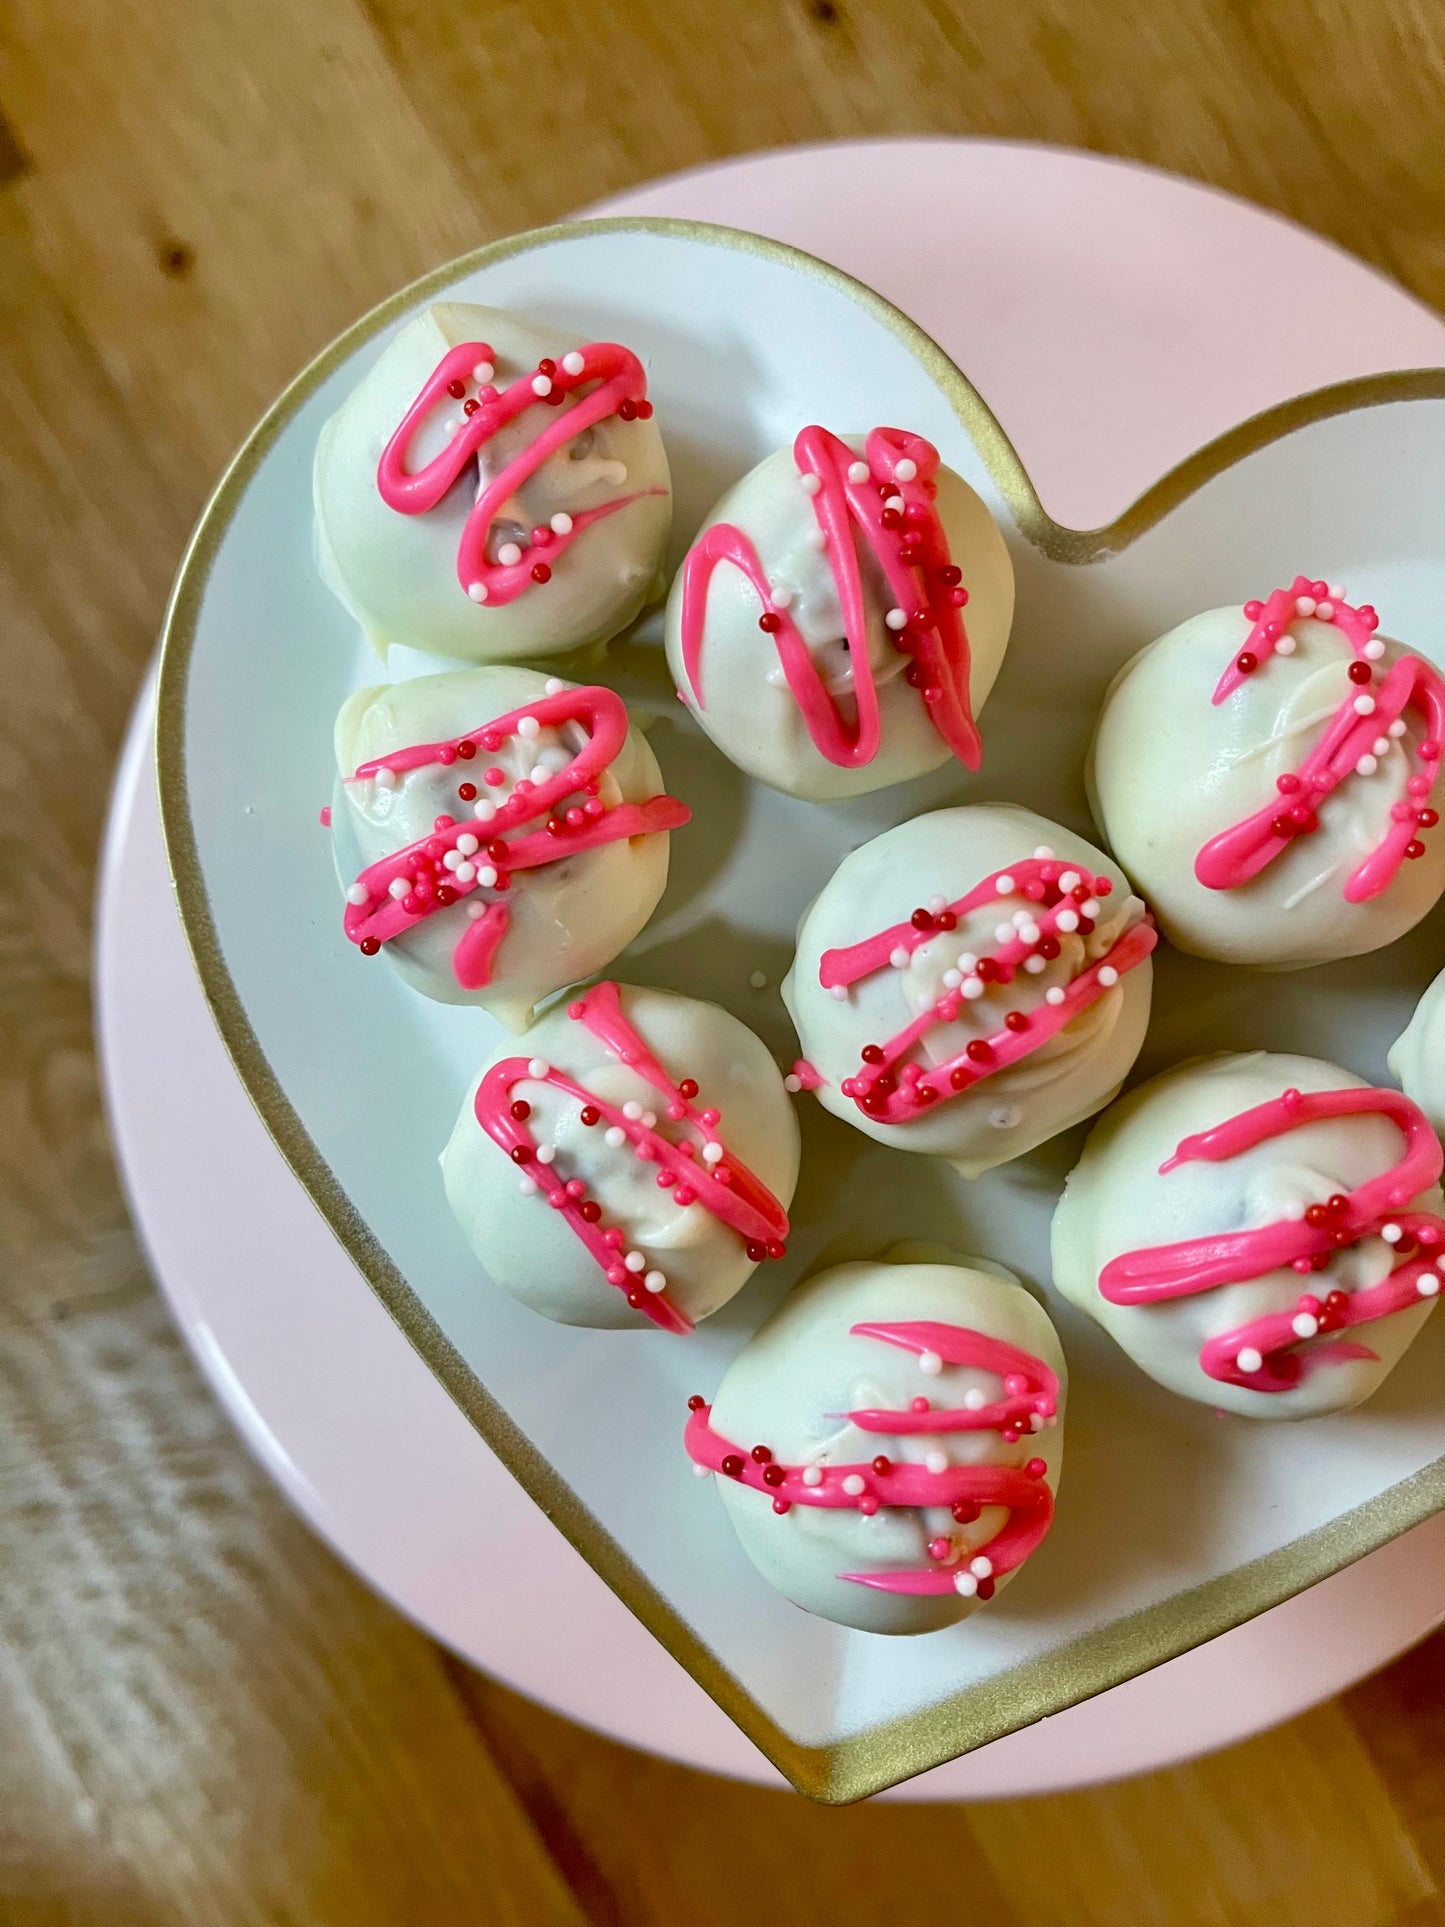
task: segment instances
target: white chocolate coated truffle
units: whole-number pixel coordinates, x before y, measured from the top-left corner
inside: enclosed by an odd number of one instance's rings
[[[1440,1213],[1439,1157],[1417,1112],[1422,1158],[1401,1184],[1385,1185],[1382,1209],[1340,1213],[1329,1204],[1396,1169],[1407,1155],[1407,1139],[1392,1116],[1373,1112],[1289,1120],[1286,1093],[1370,1092],[1362,1080],[1331,1064],[1305,1057],[1258,1052],[1193,1059],[1142,1085],[1109,1110],[1095,1126],[1057,1208],[1052,1236],[1054,1282],[1065,1296],[1099,1322],[1146,1373],[1180,1395],[1255,1418],[1303,1418],[1354,1407],[1374,1392],[1418,1333],[1441,1283],[1435,1266],[1408,1265],[1397,1275],[1404,1308],[1377,1318],[1362,1315],[1381,1306],[1355,1295],[1381,1289],[1410,1245],[1409,1213]],[[1161,1173],[1186,1141],[1223,1128],[1260,1105],[1281,1128],[1244,1149],[1231,1149],[1239,1126],[1220,1132],[1214,1157],[1188,1154]],[[1180,1296],[1114,1303],[1103,1293],[1110,1280],[1177,1278]],[[1212,1284],[1202,1267],[1245,1233],[1227,1276]],[[1195,1240],[1214,1247],[1167,1261],[1131,1256]],[[1294,1252],[1328,1249],[1324,1270],[1294,1269]],[[1331,1239],[1336,1226],[1366,1235],[1336,1248]],[[1392,1220],[1396,1212],[1406,1217],[1404,1241]],[[1370,1094],[1400,1106],[1399,1093]]]
[[[710,1410],[695,1411],[686,1436],[690,1456],[709,1467],[744,1550],[765,1580],[804,1610],[864,1631],[906,1635],[934,1630],[963,1618],[1005,1585],[1048,1530],[1061,1462],[1065,1363],[1054,1328],[1041,1306],[1011,1277],[977,1261],[845,1263],[797,1288],[730,1366]],[[724,1446],[734,1451],[732,1474],[716,1463]],[[924,1429],[953,1418],[952,1429]],[[760,1467],[753,1447],[769,1455]]]
[[[1407,1095],[1418,1104],[1437,1134],[1445,1135],[1445,971],[1441,971],[1424,992],[1407,1027],[1388,1053],[1388,1069]]]
[[[565,361],[592,344],[516,315],[449,301],[429,308],[398,331],[320,435],[314,471],[317,553],[322,574],[382,653],[395,641],[478,663],[559,654],[616,635],[659,590],[658,573],[672,515],[668,463],[655,420],[607,415],[555,449],[496,501],[485,535],[484,557],[492,587],[484,600],[475,600],[457,571],[465,531],[480,494],[597,390],[584,371],[573,392]],[[390,505],[379,485],[378,467],[393,437],[446,358],[469,342],[492,349],[492,359],[462,368],[463,398],[442,391],[419,418],[404,457],[406,476],[415,476],[459,438],[470,451],[459,475],[434,505],[410,514]],[[528,404],[472,450],[476,429],[464,409],[489,389],[524,395]],[[569,390],[565,404],[554,408],[531,384]],[[511,585],[489,571],[510,561],[518,572]],[[550,581],[530,580],[538,562],[550,568]],[[542,359],[554,361],[555,377],[537,374]]]
[[[1372,638],[1371,684],[1351,682],[1352,649],[1337,621],[1294,615],[1285,628],[1282,648],[1267,656],[1215,705],[1216,687],[1250,640],[1253,620],[1236,606],[1198,614],[1145,648],[1119,674],[1106,697],[1090,754],[1089,780],[1093,813],[1110,848],[1151,905],[1164,935],[1181,949],[1219,961],[1276,969],[1295,968],[1368,952],[1395,941],[1425,915],[1445,888],[1445,838],[1424,836],[1424,856],[1402,862],[1385,888],[1362,902],[1345,899],[1348,879],[1392,830],[1392,809],[1415,803],[1406,786],[1432,767],[1418,755],[1429,728],[1417,707],[1375,726],[1381,681],[1408,652],[1385,637]],[[1221,834],[1271,808],[1282,821],[1301,798],[1290,786],[1346,704],[1372,706],[1361,714],[1353,767],[1307,818],[1318,826],[1292,836],[1262,871],[1229,887],[1208,887],[1195,872],[1202,849]]]
[[[925,468],[937,453],[916,437],[895,437],[916,453],[900,459],[909,478],[896,498],[937,519],[934,567],[899,566],[901,540],[914,524],[866,529],[841,506],[844,494],[875,518],[883,513],[875,481],[847,484],[845,457],[873,449],[879,475],[900,465],[878,435],[841,438],[834,465],[836,524],[857,560],[866,659],[877,705],[875,737],[868,739],[840,587],[849,577],[834,536],[824,534],[830,491],[806,486],[818,478],[799,462],[795,447],[824,431],[808,429],[795,445],[768,456],[715,505],[671,589],[666,628],[668,658],[675,682],[702,729],[733,763],[774,789],[808,800],[832,801],[872,791],[935,770],[955,753],[944,732],[965,729],[948,702],[924,700],[926,655],[916,655],[914,613],[931,599],[937,604],[926,628],[926,648],[946,645],[955,668],[942,678],[976,718],[1000,669],[1013,618],[1013,572],[1006,545],[983,500],[947,466],[936,471],[936,497],[924,496]],[[699,561],[736,545],[730,529],[743,538],[759,568],[761,585],[732,560]],[[788,649],[796,649],[807,689],[801,701],[785,665]],[[958,590],[939,579],[939,566],[959,571]],[[966,606],[956,611],[947,598],[966,590]],[[891,579],[879,559],[891,558]]]
[[[806,1059],[822,1080],[816,1095],[826,1108],[882,1143],[947,1158],[969,1177],[1023,1154],[1102,1107],[1119,1088],[1142,1044],[1150,1007],[1152,929],[1120,870],[1086,839],[1013,805],[978,805],[933,812],[896,826],[849,855],[801,919],[796,956],[782,989]],[[844,955],[872,940],[872,955]],[[922,932],[914,927],[915,912],[931,920]],[[914,1087],[932,1099],[910,1102]],[[975,907],[953,911],[973,895]]]
[[[571,1006],[556,1006],[519,1041],[500,1048],[469,1092],[441,1161],[446,1197],[468,1243],[496,1284],[547,1317],[571,1325],[646,1330],[654,1323],[681,1332],[714,1312],[743,1286],[761,1258],[748,1252],[771,1240],[780,1255],[799,1164],[799,1128],[779,1072],[763,1043],[737,1019],[714,1005],[652,989],[601,984]],[[529,1155],[519,1165],[510,1154],[519,1145]],[[561,1191],[567,1204],[555,1209],[551,1197]],[[666,1088],[648,1073],[662,1071]]]
[[[514,1030],[524,1028],[539,1000],[605,967],[645,925],[666,886],[669,851],[668,828],[644,826],[686,822],[686,809],[665,795],[655,756],[612,691],[545,678],[534,670],[496,666],[433,675],[357,691],[343,706],[334,729],[338,777],[331,814],[337,871],[348,894],[347,929],[354,942],[367,938],[376,911],[406,926],[383,938],[383,950],[410,985],[440,1002],[482,1005]],[[356,776],[363,766],[419,746],[446,744],[531,707],[541,715],[588,707],[592,720],[547,722],[525,716],[490,749],[479,743],[471,756]],[[598,772],[595,797],[579,781],[548,811],[509,804],[519,785],[552,782],[603,739],[593,723],[621,741],[616,754]],[[406,919],[405,878],[389,882],[383,872],[397,851],[424,852],[435,842],[434,879],[457,892],[456,902]],[[505,915],[505,928],[485,970],[467,969],[463,945],[476,943],[486,918]],[[545,823],[570,809],[582,821],[551,837]],[[569,839],[592,839],[611,825],[620,833],[569,854]],[[517,860],[529,844],[539,844],[543,861],[528,868]],[[510,852],[498,862],[487,850],[499,836]],[[438,819],[452,817],[454,825],[438,840]]]

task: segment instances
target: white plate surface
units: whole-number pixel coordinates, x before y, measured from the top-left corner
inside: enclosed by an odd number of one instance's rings
[[[1347,271],[1352,274],[1361,277],[1368,285],[1371,291],[1383,285],[1374,282],[1372,278],[1362,276],[1360,269],[1348,268],[1348,264],[1338,265],[1339,257],[1331,255],[1327,250],[1318,250],[1318,244],[1310,242],[1304,237],[1294,236],[1291,230],[1280,230],[1276,224],[1263,223],[1270,231],[1270,238],[1274,252],[1277,254],[1278,248],[1283,244],[1280,239],[1281,232],[1288,237],[1291,244],[1305,250],[1317,250],[1336,272],[1343,273]],[[1121,179],[1126,182],[1132,182],[1134,178],[1133,172],[1125,173],[1113,168],[1097,168],[1092,164],[1086,163],[1072,162],[1068,164],[1080,169],[1084,174],[1095,176],[1101,173],[1109,175],[1116,181]],[[1207,201],[1212,211],[1222,205],[1229,207],[1229,203],[1219,203],[1216,197],[1200,196],[1189,191],[1171,185],[1168,191],[1176,196],[1182,195],[1187,199],[1192,201],[1201,199]],[[1040,156],[1025,151],[1021,153],[1017,150],[1012,150],[1012,155],[1025,165],[1025,172],[1039,163]],[[991,169],[995,169],[1000,165],[1001,161],[1009,158],[1008,151],[1001,157],[996,150],[986,150],[983,159]],[[959,155],[961,151],[966,154],[968,150],[943,149],[936,163],[939,166],[947,164],[954,157]],[[799,163],[815,168],[822,164],[823,157],[815,154],[796,157]],[[916,150],[900,149],[894,148],[891,152],[892,163],[894,167],[911,152],[916,153]],[[1429,352],[1423,354],[1409,353],[1398,358],[1400,359],[1431,359],[1438,353],[1438,348],[1434,348]],[[1410,322],[1418,329],[1422,325],[1417,312],[1412,310],[1405,304],[1404,311]],[[962,359],[976,371],[978,364],[978,355],[971,356],[965,351],[960,350]],[[1144,176],[1143,179],[1152,191],[1159,191],[1160,185],[1157,177]],[[592,1633],[596,1633],[598,1629],[596,1621],[591,1612],[586,1615],[584,1623],[590,1626]],[[1021,1736],[1016,1740],[1001,1744],[1017,1748],[1023,1745],[1025,1741],[1033,1736]],[[1117,505],[1113,502],[1097,502],[1095,513],[1101,510],[1106,510]],[[1057,167],[1063,163],[1060,156],[1048,156],[1047,161],[1050,166]],[[313,1499],[313,1505],[310,1509],[315,1513],[326,1509],[326,1502],[322,1501],[319,1505]],[[580,1630],[573,1620],[570,1637],[575,1643]],[[1244,223],[1246,219],[1252,221],[1262,218],[1252,216],[1246,217],[1236,212],[1236,218],[1240,223]],[[446,1546],[449,1553],[454,1553],[455,1549],[454,1542],[443,1539],[441,1543]],[[902,294],[907,301],[907,290],[895,286],[890,291]],[[583,1644],[591,1648],[595,1653],[595,1646],[591,1638],[584,1638]],[[1057,497],[1049,498],[1046,486],[1046,499],[1050,499],[1050,506],[1056,505]],[[1079,1719],[1085,1716],[1081,1712],[1067,1717],[1071,1719]],[[719,211],[712,207],[708,207],[698,210],[712,213]],[[762,163],[751,163],[748,168],[755,169],[766,164]],[[1177,557],[1171,567],[1171,574],[1177,572]],[[713,176],[710,184],[715,188],[719,177]],[[1059,1726],[1059,1722],[1054,1722],[1050,1732],[1056,1732]],[[1342,372],[1337,366],[1326,371],[1331,373]],[[113,1038],[118,1035],[112,1021],[111,1034]],[[696,181],[688,185],[696,187],[707,185]],[[1138,1687],[1127,1689],[1131,1691],[1137,1691],[1146,1683],[1140,1682]],[[427,1615],[435,1624],[437,1615],[433,1613]],[[960,1768],[951,1768],[946,1771],[957,1774]],[[377,1502],[375,1492],[373,1488],[372,1501],[375,1506]],[[537,1643],[545,1647],[548,1643],[544,1638]],[[1401,1548],[1393,1548],[1392,1555],[1398,1555]],[[737,218],[738,210],[730,210],[733,218]],[[745,1002],[739,1003],[739,1008],[746,1010],[747,1006]],[[1357,359],[1353,365],[1357,369],[1362,363]],[[1292,384],[1287,381],[1280,386],[1286,388]],[[784,166],[782,162],[773,162],[773,166]],[[235,1175],[234,1165],[230,1173],[234,1181]],[[1239,1640],[1243,1635],[1233,1635],[1232,1639]],[[1369,1064],[1362,1064],[1361,1068],[1370,1068]],[[374,1313],[378,1309],[374,1306],[369,1306]],[[1049,478],[1045,475],[1043,479],[1046,485]],[[288,1339],[294,1337],[294,1333],[288,1333]],[[331,1354],[333,1360],[337,1354],[333,1350]],[[1197,1660],[1200,1656],[1194,1655],[1190,1659]],[[1229,593],[1233,590],[1222,590],[1221,593]],[[465,1434],[466,1428],[461,1426],[461,1432]],[[548,1693],[547,1697],[556,1697],[555,1694]],[[891,182],[896,189],[896,178]],[[563,1634],[564,1643],[569,1635]],[[1359,1455],[1356,1450],[1354,1456],[1357,1460]],[[1183,1665],[1188,1662],[1178,1662],[1177,1665]],[[373,1421],[375,1416],[375,1407],[373,1407]],[[996,1753],[999,1749],[995,1748],[990,1750]],[[1438,342],[1438,328],[1435,335]],[[534,1632],[536,1623],[534,1618],[533,1623]],[[460,1642],[465,1646],[467,1642],[464,1640]],[[594,1711],[592,1717],[599,1717]],[[155,1236],[154,1226],[151,1234]],[[450,1414],[455,1420],[456,1414]],[[435,1467],[433,1467],[433,1476],[435,1476]],[[956,339],[953,344],[958,347]],[[983,384],[987,386],[986,377]],[[849,265],[860,265],[854,262]],[[943,1791],[941,1786],[936,1790]],[[1209,426],[1217,426],[1215,422]],[[408,1361],[414,1365],[416,1361]],[[213,1355],[212,1361],[214,1365],[215,1360]],[[391,1367],[387,1368],[389,1375]],[[1343,1581],[1335,1583],[1342,1585]],[[933,1776],[936,1781],[939,1776]],[[571,1704],[570,1698],[566,1703]],[[456,1422],[460,1427],[460,1420]],[[525,1502],[521,1502],[523,1505],[525,1510]],[[1020,1581],[1020,1588],[1024,1582]],[[1165,1675],[1158,1675],[1159,1679]],[[734,998],[729,1001],[738,1001]],[[304,1377],[304,1368],[301,1369]],[[612,1636],[609,1634],[609,1643]],[[919,1643],[913,1642],[916,1647]],[[682,187],[677,191],[683,191]],[[1224,1737],[1221,1733],[1218,1737]],[[980,1756],[981,1759],[987,1756]],[[1013,1242],[1017,1242],[1016,1237]],[[334,1332],[330,1334],[334,1337]]]

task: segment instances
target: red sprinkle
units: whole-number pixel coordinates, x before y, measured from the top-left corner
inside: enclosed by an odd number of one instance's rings
[[[376,955],[380,950],[381,946],[380,941],[374,937],[366,937],[361,940],[358,947],[363,955],[368,957]]]

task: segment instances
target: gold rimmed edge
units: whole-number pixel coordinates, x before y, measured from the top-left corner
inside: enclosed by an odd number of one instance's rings
[[[1247,1565],[922,1709],[821,1748],[801,1744],[777,1725],[676,1612],[502,1408],[455,1349],[360,1216],[291,1105],[260,1046],[219,946],[189,808],[184,731],[189,666],[210,569],[253,474],[294,413],[341,363],[401,315],[479,269],[551,244],[609,233],[651,234],[754,254],[829,283],[895,334],[945,395],[1026,540],[1056,561],[1082,565],[1124,550],[1203,486],[1251,454],[1312,423],[1390,402],[1445,398],[1445,369],[1368,375],[1293,399],[1243,422],[1180,463],[1108,526],[1076,531],[1049,518],[1006,434],[972,384],[931,337],[875,290],[801,250],[740,230],[663,217],[620,217],[559,224],[488,244],[429,273],[374,308],[336,339],[288,385],[242,446],[207,504],[183,559],[163,625],[156,719],[157,782],[166,850],[185,936],[210,1009],[244,1087],[268,1132],[352,1261],[457,1405],[538,1506],[637,1617],[799,1791],[826,1804],[854,1802],[1119,1684],[1232,1628],[1337,1571],[1445,1506],[1445,1458],[1346,1514]]]

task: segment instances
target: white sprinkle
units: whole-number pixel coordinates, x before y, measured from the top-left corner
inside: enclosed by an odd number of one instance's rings
[[[1396,1244],[1400,1242],[1403,1236],[1402,1227],[1396,1223],[1392,1222],[1383,1226],[1380,1234],[1384,1241],[1390,1244]]]
[[[532,392],[539,397],[545,397],[551,392],[553,384],[551,378],[540,373],[532,379],[531,386]]]
[[[1065,993],[1063,989],[1057,986],[1052,986],[1045,993],[1045,1002],[1049,1005],[1055,1007],[1062,1005],[1065,1000]]]
[[[941,893],[937,893],[929,898],[926,906],[932,914],[936,916],[948,908],[948,899]]]
[[[1382,641],[1373,638],[1364,645],[1362,653],[1367,660],[1374,661],[1380,660],[1385,655],[1385,645]]]
[[[931,1350],[926,1350],[918,1355],[918,1368],[924,1375],[936,1376],[941,1373],[943,1362],[940,1354]]]
[[[1300,1222],[1305,1218],[1306,1206],[1303,1200],[1290,1200],[1284,1205],[1282,1214],[1285,1219],[1294,1222]]]
[[[493,865],[485,865],[478,868],[476,880],[482,887],[489,888],[493,887],[497,884],[498,873]]]
[[[800,485],[805,493],[811,496],[817,496],[822,486],[820,477],[810,473],[801,473],[799,477]]]
[[[480,846],[478,838],[470,832],[463,832],[456,840],[456,849],[464,858],[476,853]]]
[[[559,511],[550,517],[550,526],[553,532],[561,537],[573,532],[573,518],[565,512]],[[550,693],[554,693],[549,682],[548,688]]]
[[[996,895],[1001,898],[1012,894],[1016,886],[1016,882],[1013,876],[1007,872],[998,876],[995,882]]]
[[[548,782],[555,772],[545,764],[539,763],[530,771],[530,779],[533,784],[540,786]]]
[[[1070,935],[1078,929],[1079,921],[1078,913],[1071,909],[1060,911],[1056,918],[1056,929]]]
[[[859,460],[850,464],[847,471],[848,480],[856,484],[867,482],[870,477],[870,472],[867,462]]]
[[[561,364],[564,371],[570,375],[575,376],[582,374],[585,366],[584,356],[578,351],[572,350],[563,356]]]
[[[766,973],[760,971],[753,971],[749,977],[750,987],[756,990],[760,990],[766,987],[767,981]]]
[[[1044,1425],[1044,1416],[1035,1410],[1029,1414],[1029,1423],[1031,1432],[1037,1432],[1042,1430]]]
[[[980,999],[985,994],[985,985],[979,977],[971,976],[964,980],[961,987],[963,996],[970,1001]]]
[[[1315,616],[1317,607],[1315,600],[1308,596],[1298,596],[1295,602],[1295,610],[1297,615],[1302,618],[1309,618]]]
[[[956,968],[949,968],[943,973],[942,980],[944,987],[951,989],[957,989],[962,984],[962,973]]]
[[[969,1569],[975,1577],[981,1579],[991,1577],[994,1572],[993,1563],[989,1557],[981,1554],[971,1559]]]
[[[410,884],[406,879],[396,878],[388,885],[388,894],[394,900],[400,900],[408,894],[410,889]]]
[[[461,418],[449,418],[445,425],[446,436],[449,440],[455,437],[463,425]]]
[[[1276,653],[1285,656],[1291,656],[1296,652],[1297,646],[1296,638],[1291,634],[1287,632],[1280,637],[1275,646]]]
[[[976,970],[979,960],[973,953],[965,951],[958,957],[958,968],[966,975]]]
[[[1307,1312],[1302,1312],[1292,1319],[1292,1330],[1299,1339],[1310,1339],[1317,1335],[1319,1328],[1319,1321],[1315,1316]]]
[[[863,1477],[857,1474],[850,1474],[843,1479],[842,1488],[845,1493],[851,1496],[858,1496],[866,1490],[866,1483]]]
[[[475,364],[472,370],[473,379],[481,386],[486,386],[493,381],[495,374],[495,366],[493,362],[488,360],[483,360]]]
[[[847,986],[839,984],[831,987],[830,994],[834,1001],[846,1001],[848,994]]]
[[[1115,966],[1105,965],[1100,967],[1097,973],[1097,979],[1100,984],[1106,987],[1112,987],[1119,982],[1119,974]]]
[[[443,867],[454,872],[462,861],[460,854],[456,849],[450,849],[443,854]]]
[[[519,1180],[518,1190],[525,1196],[535,1196],[539,1188],[535,1180],[528,1176],[524,1175]]]
[[[1026,912],[1018,912],[1014,919],[1020,940],[1026,944],[1035,944],[1041,940],[1042,932],[1040,928]]]
[[[971,1572],[961,1571],[955,1574],[953,1582],[956,1592],[965,1597],[975,1597],[978,1590],[978,1582]]]
[[[462,860],[457,864],[454,874],[458,883],[467,884],[474,882],[477,874],[475,865],[468,861]]]
[[[903,969],[909,964],[909,952],[904,946],[897,946],[890,954],[890,965],[896,969]]]
[[[949,1460],[947,1455],[943,1450],[935,1449],[927,1452],[924,1458],[924,1464],[927,1471],[932,1474],[938,1475],[947,1471],[949,1467]]]
[[[894,471],[895,477],[898,481],[906,483],[915,479],[917,475],[917,465],[912,459],[906,457],[896,462]]]
[[[1388,737],[1382,736],[1375,739],[1372,745],[1372,752],[1377,758],[1385,756],[1388,752],[1390,745]]]
[[[892,607],[886,613],[884,619],[887,628],[895,632],[901,631],[906,625],[907,617],[902,608]]]
[[[1316,606],[1315,614],[1319,620],[1327,622],[1333,620],[1335,613],[1335,605],[1327,599],[1319,602]]]
[[[487,601],[489,592],[486,584],[479,580],[471,583],[468,587],[467,593],[473,601],[480,604]]]
[[[795,1074],[791,1073],[784,1077],[784,1089],[790,1094],[796,1094],[802,1090],[801,1079]]]
[[[1328,585],[1328,594],[1337,605],[1346,601],[1346,590],[1344,586],[1339,584]]]
[[[904,512],[906,504],[904,499],[900,494],[895,494],[886,498],[884,502],[884,508],[900,514]]]
[[[544,1079],[550,1075],[551,1066],[546,1060],[539,1058],[531,1058],[528,1064],[528,1076],[535,1080]]]
[[[966,1410],[977,1411],[983,1409],[987,1402],[985,1393],[980,1389],[975,1387],[966,1391],[963,1397],[963,1405]]]
[[[355,906],[363,906],[370,901],[369,893],[363,884],[357,883],[349,887],[346,893],[348,902]]]
[[[1009,943],[1016,936],[1015,928],[1011,923],[1005,922],[995,927],[994,934],[995,941],[999,944]]]
[[[550,1165],[555,1161],[556,1149],[554,1145],[544,1144],[537,1148],[536,1155],[537,1161],[544,1165]]]
[[[375,783],[384,790],[391,790],[397,788],[398,778],[396,772],[388,767],[384,766],[375,773]]]
[[[626,1118],[632,1121],[639,1121],[643,1114],[643,1108],[639,1101],[629,1100],[623,1105],[623,1113]]]
[[[613,1149],[620,1148],[627,1142],[627,1134],[622,1127],[614,1125],[608,1128],[604,1135],[606,1144]]]
[[[724,1148],[722,1144],[716,1141],[710,1141],[704,1144],[702,1153],[704,1161],[709,1164],[715,1164],[721,1161],[724,1154]]]
[[[802,1474],[803,1483],[810,1488],[815,1488],[822,1483],[823,1475],[822,1470],[813,1464],[804,1468]]]
[[[644,1110],[641,1115],[641,1122],[646,1130],[655,1130],[657,1123],[657,1114],[650,1110]]]
[[[488,906],[482,902],[474,899],[465,905],[466,914],[469,919],[474,921],[480,919],[486,912]]]
[[[1262,1369],[1263,1359],[1261,1354],[1256,1348],[1246,1347],[1238,1353],[1236,1362],[1239,1370],[1246,1375],[1257,1373]]]
[[[480,822],[490,822],[496,813],[496,805],[484,797],[479,797],[473,805],[473,815]]]
[[[1085,901],[1082,907],[1083,914],[1092,919],[1097,919],[1101,913],[1101,906],[1099,900],[1091,897]]]
[[[1406,726],[1403,720],[1398,718],[1387,726],[1387,734],[1390,738],[1398,740],[1405,735]]]
[[[1363,776],[1370,776],[1377,772],[1379,765],[1377,758],[1372,752],[1359,757],[1355,767],[1357,773]]]
[[[1043,957],[1036,955],[1031,955],[1024,960],[1023,968],[1028,974],[1035,975],[1042,974],[1046,967],[1046,961]]]
[[[694,1462],[692,1468],[694,1477],[699,1478],[705,1478],[711,1476],[710,1468],[705,1465]]]
[[[651,1293],[656,1294],[660,1293],[666,1288],[667,1282],[666,1276],[662,1271],[654,1269],[646,1272],[643,1281],[645,1289]]]
[[[638,1273],[643,1272],[646,1268],[646,1260],[644,1254],[637,1250],[632,1250],[626,1254],[623,1261],[625,1267],[629,1272]]]
[[[1377,705],[1373,697],[1362,694],[1354,699],[1353,708],[1358,715],[1365,716],[1374,713]]]
[[[785,609],[789,607],[794,599],[792,589],[784,584],[778,584],[771,589],[771,599],[775,609]]]
[[[1069,892],[1080,884],[1082,880],[1081,874],[1074,870],[1065,870],[1058,879],[1058,888],[1063,892]]]
[[[816,525],[809,528],[805,534],[805,541],[807,546],[816,551],[823,551],[827,545],[827,536],[824,529]]]
[[[1033,853],[1036,859],[1047,860],[1053,858],[1055,852],[1048,846],[1044,845],[1036,848]]]
[[[1420,1274],[1416,1281],[1416,1288],[1419,1295],[1423,1297],[1432,1297],[1439,1294],[1441,1287],[1441,1280],[1438,1274],[1426,1271]]]
[[[535,717],[529,715],[521,717],[517,725],[517,735],[524,739],[535,739],[540,733],[540,724]]]
[[[522,552],[517,543],[509,542],[502,545],[498,550],[497,555],[498,561],[501,565],[511,567],[521,562]]]

